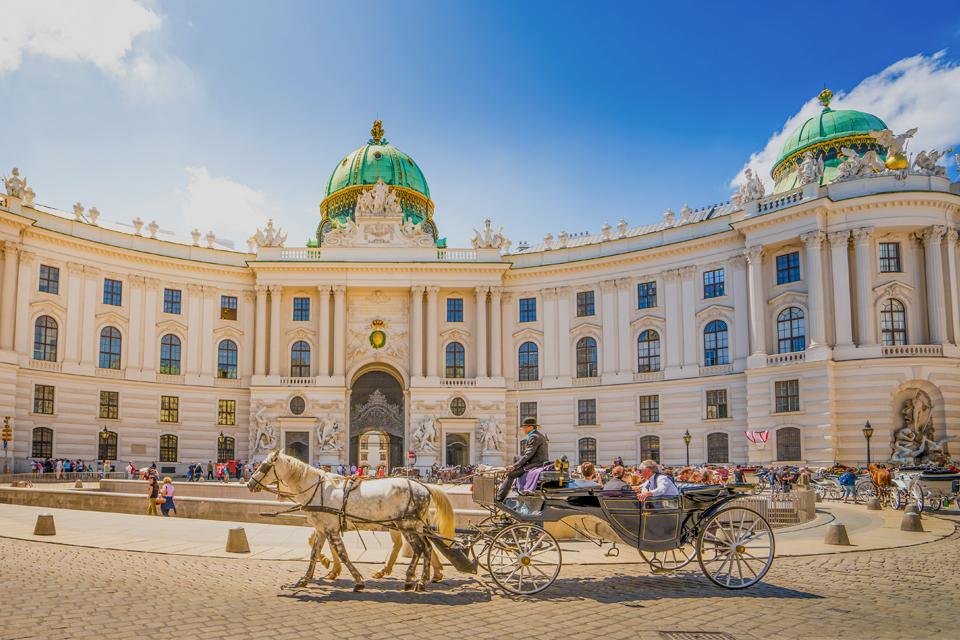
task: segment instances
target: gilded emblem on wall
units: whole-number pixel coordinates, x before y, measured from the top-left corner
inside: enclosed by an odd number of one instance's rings
[[[383,329],[384,325],[384,321],[380,319],[376,319],[371,324],[373,330],[369,336],[369,340],[370,344],[374,349],[378,350],[384,347],[387,341],[387,335]]]

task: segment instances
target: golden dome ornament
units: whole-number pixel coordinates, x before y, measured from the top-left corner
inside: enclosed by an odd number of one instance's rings
[[[895,171],[903,170],[908,168],[909,162],[905,154],[901,152],[899,152],[892,155],[885,160],[885,166],[889,169]]]
[[[372,322],[371,325],[373,329],[369,336],[369,341],[372,348],[378,350],[384,347],[387,341],[387,335],[384,329],[384,324],[383,320],[377,319]]]

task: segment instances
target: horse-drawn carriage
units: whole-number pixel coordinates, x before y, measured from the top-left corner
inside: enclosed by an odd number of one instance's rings
[[[746,588],[760,581],[772,564],[775,544],[771,527],[759,513],[732,502],[738,495],[733,489],[723,486],[701,486],[681,487],[679,497],[638,500],[631,490],[604,491],[598,484],[571,481],[563,472],[543,472],[536,491],[501,501],[494,499],[499,479],[495,474],[476,475],[473,484],[473,500],[490,511],[490,516],[469,530],[461,531],[453,547],[475,554],[475,561],[482,562],[498,586],[511,593],[529,595],[545,590],[557,579],[562,563],[562,551],[556,539],[545,527],[545,523],[559,523],[571,516],[591,516],[607,523],[620,542],[635,548],[657,573],[681,568],[696,559],[703,573],[715,584],[728,589]]]
[[[960,474],[944,468],[926,467],[901,467],[893,477],[893,485],[894,505],[897,510],[913,502],[921,513],[926,507],[933,511],[939,511],[943,505],[947,501],[960,499]]]

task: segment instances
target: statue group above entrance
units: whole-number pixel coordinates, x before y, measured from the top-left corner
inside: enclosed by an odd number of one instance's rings
[[[422,247],[427,248],[435,246],[435,241],[432,235],[423,229],[423,222],[417,223],[405,218],[396,190],[388,185],[380,178],[372,188],[366,190],[358,197],[353,218],[348,217],[344,219],[335,218],[331,222],[331,228],[325,233],[323,242],[326,247],[354,247],[369,246],[392,247]]]
[[[906,400],[901,409],[903,425],[894,431],[893,436],[891,461],[913,464],[939,463],[948,458],[946,446],[947,438],[936,441],[933,420],[933,406],[929,396],[924,392],[918,390],[913,397]]]

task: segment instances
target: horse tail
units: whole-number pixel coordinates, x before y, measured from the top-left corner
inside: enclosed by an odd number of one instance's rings
[[[434,508],[434,512],[431,518],[431,522],[436,528],[440,536],[448,540],[452,540],[455,535],[455,514],[451,503],[445,492],[438,487],[431,485],[424,485],[427,489],[431,498],[431,503]]]

